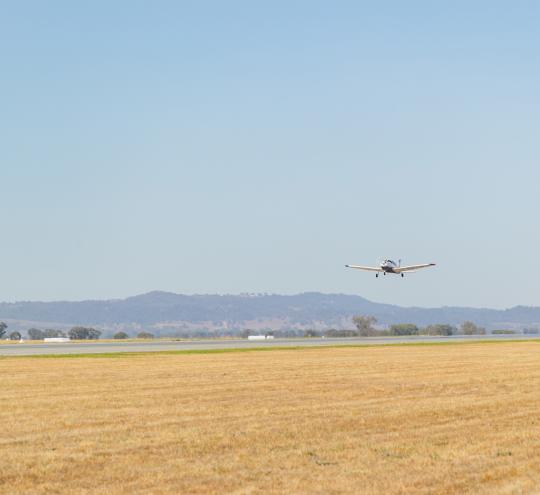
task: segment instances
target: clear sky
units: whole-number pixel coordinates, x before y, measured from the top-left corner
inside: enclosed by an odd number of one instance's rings
[[[123,297],[157,289],[184,293],[295,292],[314,291],[358,294],[375,301],[414,306],[456,305],[498,307],[540,304],[539,152],[540,136],[540,4],[535,1],[268,1],[9,1],[0,3],[0,132],[1,230],[0,301]],[[439,266],[401,279],[344,269],[344,263],[373,264],[382,257],[403,258],[405,263],[437,262]]]

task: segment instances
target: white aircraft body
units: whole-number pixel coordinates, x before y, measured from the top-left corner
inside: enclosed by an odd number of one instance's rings
[[[416,265],[405,266],[401,266],[401,259],[397,264],[393,261],[389,259],[383,260],[378,267],[365,266],[357,265],[345,265],[346,267],[368,271],[376,272],[376,277],[378,277],[380,272],[384,275],[390,273],[399,275],[400,274],[403,278],[405,272],[411,273],[423,268],[435,266],[435,263],[420,264]]]

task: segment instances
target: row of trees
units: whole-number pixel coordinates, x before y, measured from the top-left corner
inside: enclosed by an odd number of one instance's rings
[[[22,338],[21,333],[17,331],[12,331],[7,337],[11,340],[19,340]],[[0,338],[2,338],[6,335],[8,326],[4,322],[0,322]]]
[[[68,331],[67,333],[61,330],[55,329],[47,329],[43,330],[35,328],[28,329],[28,337],[33,340],[42,340],[45,338],[68,337],[73,340],[96,340],[100,338],[102,332],[101,331],[91,327],[75,326]]]
[[[101,331],[91,327],[76,326],[65,332],[58,329],[46,329],[30,328],[27,332],[29,340],[42,340],[46,338],[68,337],[73,340],[95,340],[99,339],[102,333]],[[113,335],[113,339],[125,339],[130,338],[130,335],[123,331],[119,331]],[[150,339],[154,338],[154,334],[143,331],[137,334],[136,337],[142,339]],[[5,337],[7,333],[7,324],[3,322],[0,322],[0,339]],[[23,337],[19,331],[13,331],[7,335],[12,340],[19,340]]]
[[[44,338],[59,337],[68,337],[73,340],[95,340],[100,338],[102,331],[89,327],[75,326],[66,333],[60,330],[54,329],[47,329],[43,330],[35,328],[28,329],[28,337],[32,340],[43,340]],[[113,335],[113,339],[126,339],[131,337],[126,332],[120,331]],[[154,335],[148,332],[141,332],[137,334],[137,338],[149,339],[154,338]]]
[[[119,331],[112,336],[114,337],[112,338],[121,340],[122,339],[126,339],[130,338],[129,334],[123,331]],[[155,336],[151,333],[147,332],[139,332],[136,337],[140,339],[153,339],[154,337]]]
[[[420,335],[445,336],[454,335],[484,335],[486,332],[485,328],[476,325],[472,322],[468,321],[464,322],[459,328],[446,324],[435,324],[424,327],[419,327],[414,324],[405,323],[401,324],[393,324],[388,329],[382,330],[375,327],[377,320],[371,316],[357,316],[353,318],[353,322],[356,328],[343,330],[330,329],[321,331],[312,329],[302,331],[298,330],[288,332],[280,331],[257,331],[246,329],[240,332],[240,336],[245,338],[251,335],[262,334],[273,335],[277,337],[319,337],[323,336],[330,337],[350,337],[361,336],[365,337],[374,336],[397,336]]]
[[[398,336],[421,335],[441,336],[460,335],[482,335],[486,334],[486,329],[477,325],[468,320],[458,327],[446,324],[434,324],[423,327],[419,327],[414,324],[405,323],[392,325],[386,330],[377,329],[375,326],[377,322],[376,318],[369,316],[357,316],[352,319],[356,329],[346,330],[328,330],[324,331],[308,330],[304,331],[304,336],[309,337],[325,336],[330,337],[348,337],[361,336],[365,337],[374,336]]]
[[[419,335],[447,336],[460,334],[463,335],[482,335],[486,334],[485,328],[478,326],[470,321],[464,322],[459,328],[446,324],[434,324],[421,328],[416,325],[407,323],[391,325],[388,330],[379,330],[374,327],[377,322],[376,318],[369,316],[355,316],[353,320],[359,336],[376,336],[387,335],[396,336]]]
[[[422,327],[409,323],[395,324],[384,330],[376,328],[377,319],[371,316],[354,316],[353,321],[356,328],[349,330],[329,330],[323,331],[290,329],[292,330],[265,331],[243,330],[239,335],[245,338],[250,335],[262,333],[279,337],[295,337],[302,336],[309,337],[326,336],[330,337],[377,336],[396,336],[419,335],[447,336],[452,335],[485,335],[486,329],[470,321],[466,321],[458,327],[446,324],[435,324]],[[98,340],[103,332],[92,327],[76,326],[66,332],[56,329],[44,329],[32,328],[28,330],[28,337],[33,340],[40,340],[53,337],[68,337],[74,340]],[[196,331],[182,333],[181,337],[196,337],[200,338],[222,336],[235,336],[239,334],[231,329],[224,335],[218,332]],[[136,338],[147,339],[155,338],[152,333],[143,331],[137,334]],[[131,336],[124,331],[120,331],[113,335],[114,339],[127,339]],[[0,322],[0,339],[7,334],[7,326],[4,322]],[[21,332],[15,331],[10,333],[8,337],[13,340],[21,340]]]

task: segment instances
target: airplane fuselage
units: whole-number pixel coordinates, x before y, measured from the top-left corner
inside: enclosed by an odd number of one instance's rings
[[[398,264],[391,260],[385,260],[380,264],[381,270],[385,273],[397,273],[394,269],[398,267]]]

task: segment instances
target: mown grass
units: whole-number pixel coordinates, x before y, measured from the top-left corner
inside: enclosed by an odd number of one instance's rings
[[[540,418],[540,343],[519,342],[490,345],[468,342],[464,345],[422,345],[289,349],[272,352],[225,352],[168,354],[111,355],[89,359],[23,358],[0,360],[0,373],[4,378],[0,392],[1,455],[0,492],[12,494],[87,493],[138,493],[167,494],[190,493],[392,493],[536,493],[540,491]]]

